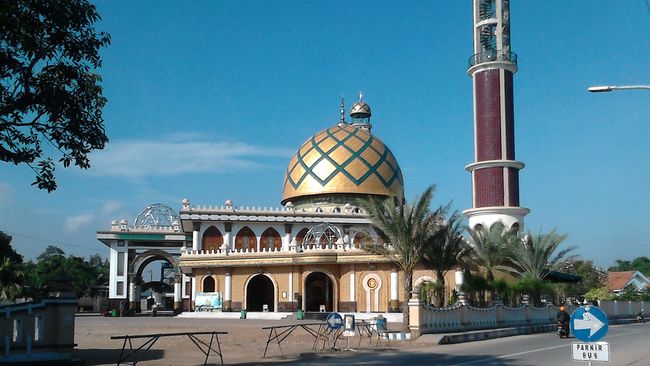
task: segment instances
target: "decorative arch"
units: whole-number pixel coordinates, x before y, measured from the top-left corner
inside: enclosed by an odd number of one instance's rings
[[[370,273],[363,277],[362,284],[365,294],[365,312],[379,312],[380,297],[380,293],[382,288],[383,282],[379,276],[375,273]]]
[[[303,228],[297,233],[295,239],[295,243],[298,245],[302,245],[303,242],[305,237],[308,232],[308,228]]]
[[[413,290],[415,291],[419,291],[421,285],[426,282],[436,282],[436,279],[431,276],[427,275],[426,276],[422,276],[417,279],[414,283]]]
[[[202,250],[207,251],[215,251],[219,250],[224,241],[223,240],[223,236],[219,229],[214,226],[210,226],[203,234],[202,241]]]
[[[148,250],[135,256],[131,262],[129,268],[129,274],[133,274],[137,278],[141,278],[142,270],[150,263],[157,260],[162,260],[166,261],[171,264],[174,270],[175,274],[180,274],[180,269],[179,269],[177,260],[169,253],[159,249],[151,249],[153,250]]]
[[[216,292],[216,284],[214,278],[211,276],[207,276],[203,279],[202,286],[202,291],[205,292],[211,293]]]
[[[251,310],[249,307],[249,300],[249,296],[255,296],[252,292],[249,295],[249,286],[252,280],[258,276],[265,276],[272,283],[273,289],[273,301],[269,310],[270,311],[276,311],[278,304],[278,287],[277,282],[271,274],[264,272],[260,273],[256,273],[249,275],[244,284],[244,299],[243,308],[252,311],[262,311],[257,309]]]
[[[356,231],[354,234],[352,241],[352,245],[359,248],[372,245],[374,241],[373,237],[370,233],[366,232]]]
[[[282,246],[282,240],[280,234],[273,228],[269,226],[263,233],[260,239],[260,250],[275,251],[279,251]]]
[[[235,250],[242,250],[257,251],[257,239],[254,232],[247,226],[246,226],[239,230],[235,238]]]

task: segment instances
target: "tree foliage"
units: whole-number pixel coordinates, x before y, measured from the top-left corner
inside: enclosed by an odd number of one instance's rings
[[[78,297],[86,295],[93,295],[97,287],[105,284],[108,280],[108,261],[103,259],[98,255],[91,256],[89,260],[71,255],[66,257],[64,252],[60,248],[53,246],[48,246],[44,252],[38,256],[36,262],[30,262],[25,265],[25,272],[31,296],[42,296],[52,291],[71,291]]]
[[[445,289],[445,276],[448,271],[457,268],[460,264],[462,258],[467,251],[467,246],[461,233],[462,227],[462,219],[458,214],[454,213],[446,220],[440,215],[445,211],[440,209],[429,217],[428,233],[423,252],[423,263],[434,271],[436,275],[438,286],[436,289],[437,306],[444,306],[445,302],[444,287]]]
[[[572,246],[561,250],[558,248],[566,238],[566,235],[557,233],[554,229],[548,233],[542,233],[534,234],[530,231],[521,241],[512,247],[509,253],[507,264],[498,266],[499,269],[515,274],[521,277],[528,277],[532,279],[545,279],[549,272],[559,269],[564,263],[575,259],[575,256],[569,254],[576,248]]]
[[[72,163],[84,170],[90,166],[88,155],[92,150],[103,149],[108,140],[104,130],[102,111],[107,99],[102,95],[101,78],[95,71],[102,65],[99,49],[110,44],[109,34],[95,31],[93,26],[100,18],[95,7],[86,0],[24,0],[0,2],[0,161],[17,165],[26,164],[34,170],[36,177],[33,185],[51,192],[57,188],[54,174],[55,164],[50,154],[61,156],[58,160],[66,168]]]
[[[486,271],[487,280],[490,282],[494,281],[494,272],[498,265],[502,265],[513,242],[518,241],[517,233],[517,229],[513,227],[509,229],[502,222],[496,222],[488,228],[482,226],[467,230],[469,235],[468,242],[470,249],[465,259],[467,263],[477,267],[482,268]]]
[[[615,261],[616,264],[608,269],[610,271],[628,271],[637,270],[641,272],[646,276],[650,276],[650,258],[645,256],[641,256],[634,259],[632,261],[619,259]]]
[[[402,269],[404,274],[403,289],[404,299],[409,299],[413,288],[413,270],[421,262],[430,216],[429,206],[433,195],[434,186],[429,186],[421,196],[416,198],[412,204],[407,203],[402,196],[392,199],[387,199],[371,197],[358,203],[368,212],[370,219],[377,228],[386,235],[390,245],[373,245],[365,247],[369,252],[385,256]],[[409,321],[408,308],[405,301],[403,306],[404,322],[404,327],[408,328]]]

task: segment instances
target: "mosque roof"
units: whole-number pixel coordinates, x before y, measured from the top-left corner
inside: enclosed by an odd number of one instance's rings
[[[282,205],[298,197],[337,193],[342,193],[366,195],[395,196],[403,193],[403,179],[401,170],[393,154],[387,146],[379,139],[366,130],[343,123],[340,123],[317,133],[308,139],[298,150],[289,163],[285,176]]]

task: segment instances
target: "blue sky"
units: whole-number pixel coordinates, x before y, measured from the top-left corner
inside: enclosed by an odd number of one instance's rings
[[[107,250],[95,237],[97,229],[108,229],[111,219],[133,219],[147,204],[159,202],[178,208],[183,197],[195,204],[218,205],[231,198],[236,205],[279,206],[284,172],[292,153],[312,134],[337,122],[340,97],[345,96],[349,107],[361,89],[373,111],[373,132],[390,147],[401,165],[408,198],[436,183],[435,205],[451,202],[458,211],[471,207],[470,175],[463,168],[473,160],[471,79],[466,74],[467,60],[472,54],[471,0],[399,2],[375,1],[336,2],[234,1],[155,2],[101,1],[96,3],[103,20],[97,27],[112,34],[112,46],[102,51],[104,90],[109,102],[103,114],[110,143],[104,151],[92,153],[90,170],[57,169],[59,189],[51,195],[29,186],[34,177],[28,168],[0,164],[0,230],[14,234],[13,245],[28,258],[34,258],[48,245],[60,245],[66,252],[78,255],[107,254]],[[579,246],[578,255],[607,267],[616,259],[649,255],[650,239],[642,233],[647,226],[650,174],[650,91],[622,91],[590,95],[585,89],[591,85],[650,84],[650,11],[645,0],[613,1],[515,1],[511,2],[512,49],[519,55],[519,71],[515,77],[515,116],[518,159],[527,163],[521,174],[521,205],[531,209],[525,227],[534,231],[555,229],[569,235],[566,244]]]

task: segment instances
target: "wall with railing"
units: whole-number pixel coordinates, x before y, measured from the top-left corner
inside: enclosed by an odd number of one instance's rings
[[[424,304],[415,296],[409,302],[411,330],[419,334],[460,332],[478,330],[525,326],[532,326],[554,324],[559,307],[548,305],[542,307],[536,307],[525,305],[517,307],[511,307],[500,304],[485,308],[478,308],[467,305],[457,304],[451,307],[439,308]],[[633,318],[636,314],[644,309],[644,302],[620,301],[599,301],[599,307],[612,319]],[[578,307],[570,306],[566,310],[570,314]]]

